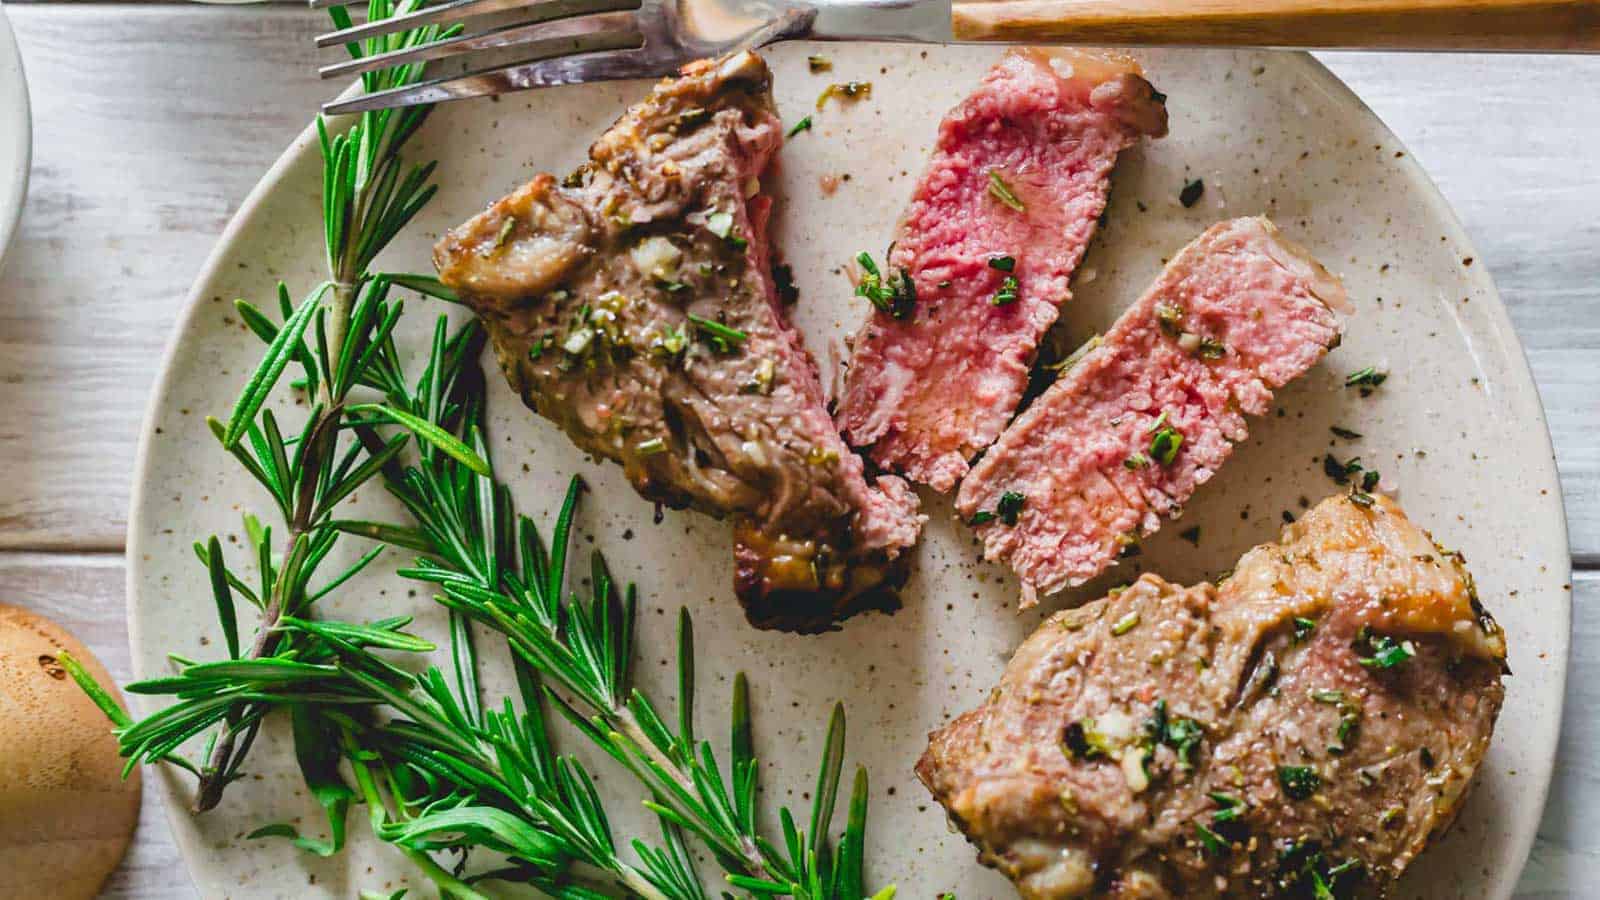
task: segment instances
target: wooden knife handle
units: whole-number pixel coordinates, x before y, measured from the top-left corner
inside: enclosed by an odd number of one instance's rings
[[[957,40],[1087,44],[1112,46],[1171,45],[1386,49],[1600,52],[1600,0],[953,0],[953,30]]]

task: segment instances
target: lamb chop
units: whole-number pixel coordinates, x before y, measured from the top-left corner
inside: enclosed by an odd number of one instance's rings
[[[1456,814],[1488,746],[1503,697],[1505,638],[1480,603],[1461,556],[1442,550],[1389,499],[1358,492],[1325,500],[1284,531],[1280,542],[1249,550],[1221,586],[1178,587],[1150,573],[1104,599],[1052,616],[1018,649],[988,702],[933,733],[916,772],[989,864],[1011,877],[1026,900],[1079,898],[1380,897]]]
[[[1209,480],[1247,433],[1244,415],[1264,415],[1276,390],[1308,370],[1339,342],[1342,327],[1329,306],[1344,306],[1343,286],[1305,251],[1287,240],[1269,220],[1257,217],[1218,223],[1181,251],[1139,301],[1013,422],[961,484],[956,509],[979,529],[987,559],[1008,561],[1023,581],[1023,606],[1033,605],[1038,595],[1085,582],[1113,564],[1125,550],[1158,529],[1164,517],[1175,517],[1199,486]]]
[[[553,421],[584,451],[619,462],[641,495],[673,507],[687,507],[733,519],[737,593],[755,626],[813,632],[864,609],[890,607],[921,524],[915,495],[896,477],[865,481],[862,461],[846,448],[829,419],[817,369],[775,292],[765,231],[771,202],[762,192],[759,178],[783,139],[770,94],[770,73],[761,58],[745,51],[722,60],[694,63],[625,113],[591,148],[589,162],[563,181],[542,174],[441,239],[434,253],[440,276],[482,318],[509,383],[532,409]]]
[[[876,464],[946,492],[966,473],[969,460],[998,436],[1021,400],[1040,340],[1071,296],[1068,284],[1106,207],[1110,174],[1119,154],[1145,135],[1159,137],[1166,132],[1165,98],[1154,90],[1131,59],[1107,52],[1027,50],[1009,52],[986,76],[976,91],[944,118],[932,158],[917,185],[884,265],[862,290],[878,307],[856,336],[837,421],[852,445],[866,448]]]

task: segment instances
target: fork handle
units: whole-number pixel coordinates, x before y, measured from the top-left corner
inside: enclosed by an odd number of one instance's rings
[[[1124,45],[1175,45],[1379,49],[1600,52],[1600,0],[954,0],[952,10],[953,35],[959,40]]]

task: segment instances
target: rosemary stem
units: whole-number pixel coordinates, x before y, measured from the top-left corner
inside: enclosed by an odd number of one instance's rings
[[[664,894],[632,867],[619,862],[617,872],[628,889],[646,900],[670,900]]]
[[[661,769],[669,773],[691,794],[698,791],[693,778],[676,762],[657,748],[654,742],[647,738],[631,710],[622,705],[605,711],[613,725]],[[738,855],[746,870],[745,874],[751,877],[772,880],[764,858],[751,835],[737,833]]]
[[[463,900],[491,900],[485,894],[475,891],[472,887],[449,873],[424,852],[400,846],[401,852],[417,866],[439,889],[442,896]]]
[[[332,299],[328,327],[329,345],[337,360],[342,352],[359,282],[352,278],[343,277],[346,273],[340,272],[334,283],[331,293]],[[338,406],[333,395],[334,387],[331,383],[333,373],[329,373],[330,377],[323,380],[322,390],[325,409],[334,414],[339,414]]]
[[[283,566],[278,570],[272,597],[262,614],[255,639],[243,659],[254,660],[273,655],[281,639],[280,621],[286,610],[285,601],[294,589],[288,561],[298,544],[313,528],[312,519],[317,515],[315,492],[304,492],[297,498],[287,522],[287,539]],[[322,381],[323,402],[319,420],[311,430],[311,446],[307,446],[303,472],[322,472],[331,461],[338,442],[339,420],[343,413],[343,392],[335,398],[331,372]],[[193,813],[201,813],[217,807],[227,784],[237,734],[229,728],[218,739],[202,768],[192,809]],[[334,347],[341,347],[351,315],[355,286],[347,281],[335,283],[329,328]]]

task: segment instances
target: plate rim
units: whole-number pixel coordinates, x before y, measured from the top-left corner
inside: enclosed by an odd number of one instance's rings
[[[125,608],[133,677],[144,678],[142,655],[136,651],[142,637],[137,614],[139,569],[145,546],[137,527],[147,503],[146,481],[157,413],[174,377],[181,340],[204,309],[204,286],[216,277],[238,236],[258,215],[264,199],[319,141],[314,118],[285,148],[246,195],[220,234],[192,281],[182,308],[166,341],[141,423],[134,462],[125,543]],[[1353,104],[1405,157],[1395,161],[1403,176],[1419,185],[1424,203],[1455,244],[1478,256],[1477,248],[1451,204],[1408,146],[1396,136],[1385,121],[1335,73],[1308,51],[1264,50],[1300,68],[1309,81],[1341,101]],[[1571,550],[1565,502],[1543,399],[1523,344],[1487,264],[1468,274],[1468,283],[1490,301],[1487,316],[1496,333],[1514,338],[1505,343],[1511,372],[1522,371],[1533,388],[1530,410],[1542,438],[1543,464],[1548,466],[1556,487],[1552,494],[1560,551],[1550,563],[1571,584]],[[1537,757],[1543,768],[1537,781],[1540,814],[1547,806],[1564,715],[1572,633],[1572,596],[1570,590],[1558,592],[1562,626],[1555,645],[1546,652],[1559,655],[1559,676],[1555,698],[1555,729]],[[180,822],[191,816],[184,805],[176,801],[172,767],[163,767],[159,780],[165,815],[191,883],[198,887]],[[1524,835],[1512,835],[1519,880],[1537,837],[1537,825]],[[342,126],[353,116],[330,117],[330,123]],[[1503,896],[1508,899],[1516,892],[1514,879]],[[353,83],[340,96],[353,94],[359,87]]]
[[[1507,344],[1509,364],[1519,365],[1534,388],[1530,406],[1542,438],[1543,457],[1555,477],[1555,489],[1552,493],[1560,551],[1555,561],[1564,584],[1572,585],[1572,556],[1565,501],[1543,398],[1523,343],[1487,264],[1468,275],[1469,284],[1493,301],[1488,312],[1497,333],[1512,335],[1515,339]],[[1300,54],[1311,63],[1306,72],[1325,89],[1352,102],[1367,113],[1394,146],[1405,151],[1405,157],[1396,161],[1405,175],[1427,188],[1422,192],[1430,213],[1437,216],[1451,240],[1477,257],[1481,255],[1454,208],[1408,146],[1395,135],[1386,122],[1337,75],[1309,53]],[[1566,688],[1570,673],[1573,604],[1571,588],[1558,592],[1563,624],[1556,647],[1549,652],[1559,652],[1559,677],[1554,730],[1538,758],[1544,769],[1538,781],[1538,803],[1542,819],[1555,773],[1555,764],[1566,708]],[[1509,885],[1505,897],[1513,897],[1540,830],[1536,826],[1523,837],[1512,837],[1523,845],[1517,848],[1518,878]]]
[[[14,68],[16,79],[12,87],[0,87],[0,108],[10,107],[16,110],[15,129],[9,150],[18,164],[13,172],[0,172],[0,266],[2,266],[11,242],[18,230],[26,201],[31,172],[32,152],[31,104],[24,63],[14,32],[4,8],[0,4],[0,72]]]

